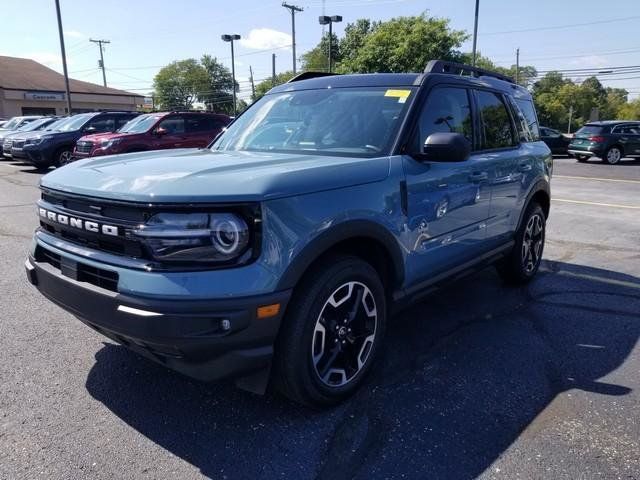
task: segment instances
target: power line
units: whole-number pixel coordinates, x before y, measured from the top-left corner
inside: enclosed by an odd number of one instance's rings
[[[515,30],[488,32],[480,34],[484,36],[507,34],[539,31],[552,30],[577,27],[612,23],[640,19],[640,16],[630,16],[628,17],[618,18],[605,20],[601,20],[590,22],[570,24],[542,27],[531,28]]]

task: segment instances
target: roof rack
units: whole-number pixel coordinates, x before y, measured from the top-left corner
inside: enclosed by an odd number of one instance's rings
[[[308,72],[303,72],[297,75],[290,79],[287,83],[290,83],[309,79],[328,76],[333,76],[337,74],[326,72],[320,72],[306,71]]]
[[[516,83],[511,77],[499,73],[469,65],[446,61],[440,60],[431,60],[428,63],[423,73],[435,73],[461,75],[467,74],[474,77],[478,77],[487,76],[499,79],[511,83]]]

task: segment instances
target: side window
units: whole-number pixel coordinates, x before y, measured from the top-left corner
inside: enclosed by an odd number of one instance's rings
[[[192,133],[203,132],[212,130],[212,120],[210,117],[203,115],[192,115],[185,118],[185,127],[187,133]]]
[[[531,141],[535,141],[539,140],[540,134],[538,122],[537,117],[534,106],[532,101],[528,99],[515,99],[515,105],[520,113],[524,118],[529,132],[531,136]]]
[[[119,116],[117,117],[116,118],[116,129],[118,129],[118,130],[127,123],[128,123],[128,121],[136,117]]]
[[[112,132],[116,130],[115,123],[115,119],[110,116],[101,116],[91,121],[90,121],[87,127],[92,127],[96,130],[93,130],[94,133],[108,132]]]
[[[499,95],[493,92],[478,90],[477,93],[479,114],[483,130],[482,149],[493,149],[514,146],[516,142],[513,134],[511,120],[508,112],[506,106]]]
[[[174,116],[161,121],[158,126],[158,128],[162,128],[166,130],[168,135],[183,134],[185,131],[185,121],[183,117]]]
[[[462,134],[473,144],[472,116],[468,92],[465,88],[441,87],[431,91],[427,100],[424,105],[418,121],[417,133],[412,141],[412,152],[420,152],[425,141],[430,134],[440,132],[453,132]]]

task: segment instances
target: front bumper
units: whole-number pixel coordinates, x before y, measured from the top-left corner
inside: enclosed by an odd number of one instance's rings
[[[24,160],[37,167],[45,167],[53,165],[54,147],[44,147],[40,145],[25,145],[21,151],[12,150],[12,155],[17,158]]]
[[[241,377],[269,367],[276,337],[291,291],[285,291],[251,297],[202,300],[176,300],[142,297],[110,291],[73,278],[73,269],[68,266],[59,269],[49,263],[38,261],[30,254],[25,264],[28,279],[45,297],[73,314],[83,322],[100,333],[146,357],[193,378],[205,381],[213,381],[231,377]],[[268,318],[257,319],[257,307],[280,303],[279,314]]]

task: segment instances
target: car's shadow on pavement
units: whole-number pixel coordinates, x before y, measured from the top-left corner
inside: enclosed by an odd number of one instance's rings
[[[506,288],[491,269],[462,280],[436,293],[390,321],[383,358],[365,386],[347,404],[326,412],[314,412],[271,394],[261,397],[242,392],[229,385],[209,385],[193,382],[139,357],[120,346],[106,344],[96,355],[96,362],[85,383],[90,394],[135,429],[175,455],[199,468],[204,475],[219,478],[371,478],[385,477],[471,479],[483,472],[560,392],[575,388],[612,396],[629,394],[630,388],[598,380],[621,365],[640,337],[640,279],[628,275],[564,263],[546,262],[535,281],[526,288]]]

